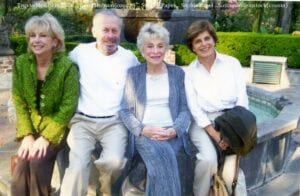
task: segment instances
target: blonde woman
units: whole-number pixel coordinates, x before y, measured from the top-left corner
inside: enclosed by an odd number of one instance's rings
[[[56,159],[57,154],[63,145],[64,137],[66,133],[67,126],[75,111],[79,94],[79,82],[77,69],[64,53],[64,32],[58,21],[51,15],[47,13],[41,16],[34,16],[27,21],[25,28],[26,37],[28,45],[28,53],[22,55],[17,58],[13,73],[13,81],[12,94],[17,116],[17,131],[16,136],[21,144],[18,150],[18,161],[12,178],[11,193],[14,196],[43,196],[50,195],[51,190],[50,186],[54,163]]]

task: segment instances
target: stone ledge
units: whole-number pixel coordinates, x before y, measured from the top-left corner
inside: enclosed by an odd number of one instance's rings
[[[297,127],[297,123],[298,119],[296,120],[290,121],[278,119],[275,118],[275,120],[273,119],[260,124],[258,124],[257,141],[258,143],[262,143],[272,139],[276,137],[292,131],[293,130]]]
[[[300,106],[296,105],[286,98],[280,94],[275,94],[258,88],[254,86],[247,86],[247,92],[249,95],[249,97],[260,100],[265,103],[267,102],[278,111],[278,115],[273,119],[268,120],[257,125],[258,128],[257,133],[257,143],[261,143],[280,135],[291,131],[297,128],[297,125],[300,114]]]

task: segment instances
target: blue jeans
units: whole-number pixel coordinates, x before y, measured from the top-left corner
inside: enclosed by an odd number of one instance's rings
[[[135,142],[136,148],[138,152],[142,158],[146,166],[147,170],[147,177],[145,195],[148,196],[155,196],[159,195],[170,196],[181,196],[181,189],[180,180],[177,161],[176,156],[181,146],[181,140],[177,138],[173,139],[169,141],[154,141],[146,137],[142,136],[143,137],[135,137]]]

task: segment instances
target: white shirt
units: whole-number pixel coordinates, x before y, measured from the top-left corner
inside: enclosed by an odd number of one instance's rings
[[[244,75],[240,63],[236,58],[222,54],[216,52],[216,58],[213,64],[210,72],[209,73],[201,63],[196,59],[190,64],[186,70],[186,79],[185,84],[188,104],[191,112],[198,126],[203,128],[211,124],[211,123],[207,115],[209,113],[216,112],[239,105],[248,108],[248,98],[246,92],[246,85],[243,77]]]
[[[95,41],[94,43],[81,44],[70,52],[69,56],[72,61],[78,65],[80,77],[80,94],[77,111],[93,116],[102,116],[115,115],[120,108],[120,103],[123,95],[123,91],[127,72],[129,68],[138,64],[138,61],[131,51],[125,49],[119,46],[117,51],[113,54],[107,57],[97,50]]]
[[[147,97],[145,110],[143,120],[143,124],[150,126],[159,127],[166,127],[171,126],[173,125],[173,121],[171,115],[169,105],[169,84],[168,75],[166,72],[165,74],[155,75],[151,75],[147,74],[146,77],[146,93]]]

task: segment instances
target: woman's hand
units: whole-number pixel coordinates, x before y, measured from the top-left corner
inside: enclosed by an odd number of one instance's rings
[[[22,141],[17,153],[18,153],[19,158],[23,159],[27,159],[29,158],[30,150],[31,150],[34,143],[34,137],[31,135],[27,135],[29,136],[25,136]]]
[[[223,150],[226,150],[229,146],[222,138],[220,132],[216,131],[217,137],[219,139],[215,139],[215,140],[220,148]]]
[[[31,159],[38,158],[36,159],[40,159],[44,157],[45,157],[46,153],[47,153],[47,149],[49,145],[49,141],[44,138],[45,137],[40,136],[33,144],[31,149],[30,150],[29,158]]]
[[[171,139],[175,137],[176,137],[176,132],[174,128],[167,128],[169,129],[158,127],[153,127],[145,126],[141,134],[150,139],[158,141],[162,141]]]
[[[210,136],[218,145],[222,150],[225,150],[230,146],[222,139],[221,134],[220,132],[215,130],[215,128],[211,125],[208,126],[204,128],[206,131]]]
[[[165,128],[157,127],[145,126],[143,129],[141,134],[146,137],[148,137],[148,138],[153,140],[157,140],[157,139],[161,133],[162,132],[166,131],[165,130]]]
[[[157,140],[163,141],[165,140],[169,140],[175,138],[177,134],[176,133],[175,129],[173,128],[169,128],[167,129],[159,136]]]

